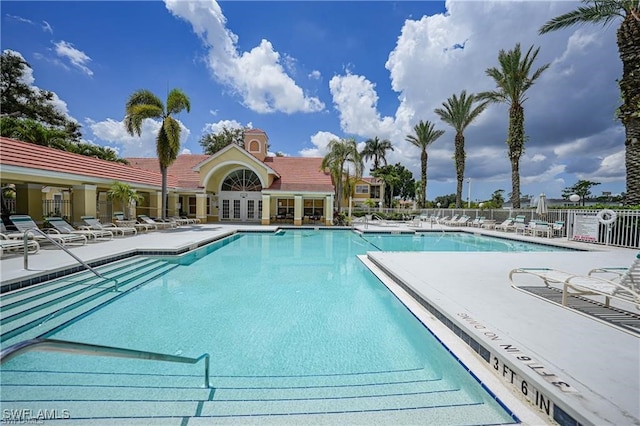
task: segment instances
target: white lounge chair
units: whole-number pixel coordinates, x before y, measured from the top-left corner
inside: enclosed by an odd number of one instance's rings
[[[11,239],[5,234],[0,233],[0,257],[1,257],[8,253],[14,253],[18,254],[23,252],[24,248],[24,241],[20,241],[15,239]],[[40,247],[39,243],[34,240],[27,240],[27,248],[30,253],[36,253],[39,251]]]
[[[552,225],[552,236],[560,236],[560,237],[564,236],[564,230],[565,222],[563,221],[555,221]]]
[[[94,230],[84,229],[78,230],[76,229],[63,219],[59,217],[49,217],[45,220],[56,230],[62,234],[74,234],[83,235],[90,239],[97,240],[109,240],[113,239],[113,232],[106,230]]]
[[[443,220],[443,224],[450,226],[450,225],[458,220],[460,216],[456,214],[451,217],[451,219],[445,219]]]
[[[48,230],[45,232],[49,238],[46,237],[40,233],[41,231],[31,217],[27,215],[11,215],[10,220],[21,234],[10,234],[9,237],[13,239],[20,238],[24,238],[24,233],[31,230],[36,230],[29,235],[29,238],[42,242],[48,242],[49,239],[54,241],[63,246],[67,244],[79,243],[83,245],[87,244],[87,237],[83,235],[71,234],[62,234],[54,230]]]
[[[114,212],[115,224],[119,227],[134,228],[140,232],[145,232],[151,230],[156,230],[157,226],[141,223],[135,220],[126,218],[123,212]]]
[[[136,235],[137,233],[137,229],[133,227],[119,227],[112,223],[101,223],[99,220],[92,216],[80,216],[84,223],[85,222],[86,226],[81,226],[82,229],[93,230],[106,230],[111,232],[115,235],[124,236],[129,233]]]
[[[535,237],[539,235],[541,236],[545,236],[549,239],[552,235],[552,230],[551,226],[547,222],[539,221],[530,221],[528,225],[525,229],[523,233],[528,234]]]
[[[514,221],[512,218],[508,218],[501,223],[495,226],[494,229],[498,230],[507,231],[509,230],[509,227],[513,225]]]
[[[152,227],[155,229],[161,229],[174,228],[178,225],[174,222],[169,222],[157,221],[152,219],[145,215],[138,215],[138,218],[141,223]]]
[[[561,287],[562,293],[562,304],[566,307],[569,296],[603,296],[605,300],[605,306],[609,306],[611,299],[615,299],[633,304],[636,309],[640,309],[640,255],[639,253],[631,266],[623,272],[621,268],[599,268],[591,270],[588,275],[578,275],[550,268],[517,268],[510,271],[509,278],[513,287],[518,288],[513,277],[520,274],[532,275],[541,279],[547,287],[554,288]],[[595,275],[600,273],[612,273],[618,276],[611,279],[604,279]]]

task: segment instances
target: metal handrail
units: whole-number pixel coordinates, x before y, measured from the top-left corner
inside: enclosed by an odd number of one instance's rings
[[[94,356],[104,356],[137,359],[163,361],[180,363],[195,364],[204,358],[205,366],[205,388],[209,388],[210,355],[205,353],[196,358],[150,352],[123,348],[68,341],[51,339],[36,338],[17,343],[0,351],[0,364],[1,364],[25,352],[34,351],[49,351]]]
[[[106,281],[114,281],[114,291],[118,292],[118,282],[116,278],[108,278],[104,276],[98,272],[81,259],[75,255],[65,247],[50,237],[49,235],[38,228],[31,228],[26,230],[23,234],[24,242],[24,260],[23,265],[25,270],[28,270],[28,233],[38,233],[44,237],[49,241],[68,254],[76,260],[87,269],[95,275],[100,278]]]

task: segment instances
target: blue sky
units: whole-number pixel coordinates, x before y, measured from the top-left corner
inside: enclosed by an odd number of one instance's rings
[[[80,123],[85,141],[115,148],[121,156],[155,156],[154,138],[158,123],[145,122],[141,139],[127,135],[122,124],[127,97],[137,89],[148,89],[164,99],[168,90],[181,87],[191,99],[192,112],[180,114],[185,152],[202,153],[198,140],[205,133],[226,126],[246,125],[267,131],[272,151],[294,156],[323,156],[331,138],[353,137],[360,142],[375,136],[390,140],[396,149],[387,156],[390,163],[402,162],[419,179],[420,153],[404,140],[418,120],[430,120],[446,133],[429,148],[427,199],[454,192],[453,131],[432,112],[454,93],[491,90],[495,87],[484,71],[496,65],[499,49],[512,49],[518,41],[525,50],[534,45],[541,48],[534,67],[550,62],[551,66],[531,89],[525,105],[525,127],[529,139],[520,165],[522,194],[559,197],[562,189],[584,179],[601,182],[592,192],[624,192],[624,129],[614,118],[620,99],[616,81],[622,74],[614,37],[618,22],[608,26],[582,26],[539,37],[536,30],[549,19],[577,7],[579,3],[563,1],[500,2],[371,1],[342,2],[248,1],[189,1],[169,0],[128,2],[2,1],[1,49],[20,53],[32,67],[29,84],[55,92],[58,107]],[[507,107],[493,104],[466,130],[466,177],[471,178],[471,199],[488,199],[497,188],[511,192],[511,169],[506,153]]]

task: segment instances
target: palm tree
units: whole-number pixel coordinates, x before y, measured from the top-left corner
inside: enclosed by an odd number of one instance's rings
[[[177,157],[180,146],[180,137],[181,131],[180,124],[170,115],[179,113],[183,110],[190,111],[190,100],[180,89],[172,89],[167,96],[166,107],[158,97],[148,90],[139,90],[133,93],[129,98],[126,105],[125,126],[128,133],[133,136],[134,134],[141,135],[141,127],[144,119],[162,119],[162,124],[156,138],[156,147],[162,178],[162,210],[161,215],[164,219],[167,214],[167,170]]]
[[[477,101],[475,95],[471,94],[467,97],[466,91],[464,89],[460,94],[459,99],[455,94],[442,104],[444,108],[439,108],[435,109],[435,113],[439,115],[442,120],[454,128],[456,132],[454,144],[455,148],[454,157],[457,179],[456,202],[456,208],[460,208],[462,203],[462,194],[465,166],[465,160],[466,156],[464,147],[465,145],[464,131],[468,125],[476,119],[486,108],[488,102],[483,102],[474,107],[474,105]]]
[[[434,124],[428,121],[424,122],[421,120],[414,128],[415,135],[407,135],[405,139],[409,142],[417,147],[421,150],[421,183],[418,196],[419,198],[418,203],[420,208],[424,208],[426,201],[427,171],[427,162],[428,160],[427,147],[444,134],[444,130],[434,130]]]
[[[623,66],[623,74],[619,82],[623,102],[618,111],[618,115],[625,128],[625,137],[626,191],[625,204],[640,205],[640,2],[636,0],[583,0],[584,6],[552,19],[543,25],[539,30],[541,34],[569,27],[581,23],[601,23],[606,24],[619,17],[623,19],[617,30],[617,40],[618,50]]]
[[[331,140],[328,146],[329,151],[325,156],[321,164],[321,168],[330,172],[334,182],[336,199],[336,209],[340,211],[343,192],[345,174],[349,179],[350,177],[361,178],[364,165],[362,159],[357,149],[357,145],[354,139],[340,140]],[[353,173],[347,169],[349,166],[353,167]]]
[[[380,166],[380,162],[384,163],[384,165],[387,165],[386,156],[386,151],[389,150],[393,151],[394,149],[390,141],[385,139],[381,140],[377,137],[365,141],[365,146],[360,154],[365,162],[366,161],[373,158],[373,162],[371,172],[377,170]]]
[[[511,200],[513,208],[520,208],[520,185],[519,164],[520,158],[524,151],[525,142],[524,121],[524,111],[523,104],[526,99],[525,93],[551,64],[543,65],[530,75],[532,65],[539,52],[539,48],[535,49],[531,46],[523,59],[519,42],[513,50],[508,51],[500,50],[498,57],[499,68],[494,67],[486,70],[486,74],[496,82],[496,90],[478,94],[476,98],[493,103],[506,103],[509,107],[509,123],[507,139],[508,155],[511,163],[512,175],[512,185]]]
[[[143,197],[135,192],[130,185],[119,181],[114,181],[111,186],[107,194],[108,198],[120,201],[121,203],[122,210],[127,217],[131,218],[131,206],[133,202],[138,202],[142,201]]]

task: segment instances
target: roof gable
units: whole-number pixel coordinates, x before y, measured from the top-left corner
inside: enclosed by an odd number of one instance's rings
[[[264,170],[268,173],[280,177],[279,173],[264,162],[263,162],[258,159],[241,147],[234,143],[231,143],[221,150],[212,155],[207,159],[194,166],[193,170],[199,172],[203,167],[212,162],[227,156],[230,151],[236,151],[246,158],[247,161],[251,163],[256,167]]]

